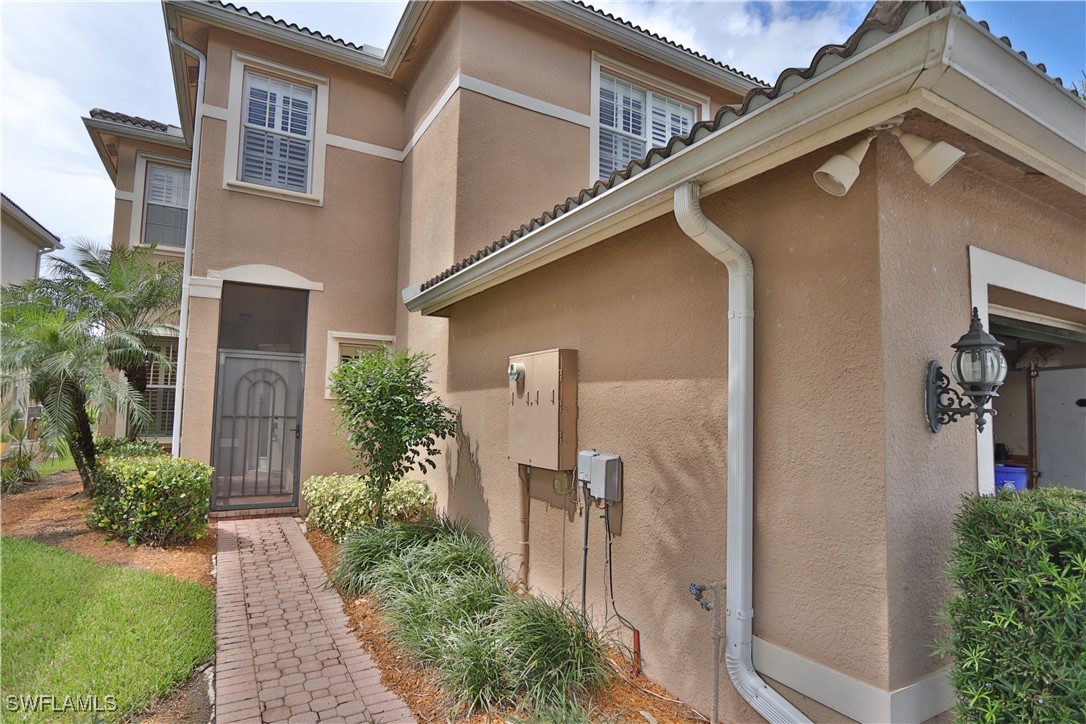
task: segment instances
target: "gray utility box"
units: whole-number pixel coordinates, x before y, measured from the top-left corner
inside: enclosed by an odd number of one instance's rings
[[[593,451],[580,451],[578,455],[578,480],[583,484],[587,484],[590,495],[594,498],[612,503],[622,502],[622,465],[620,456],[608,454],[600,454]]]

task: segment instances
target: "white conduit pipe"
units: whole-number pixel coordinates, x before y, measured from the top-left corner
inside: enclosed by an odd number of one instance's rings
[[[169,42],[197,59],[199,66],[195,105],[188,211],[184,250],[182,292],[179,321],[178,356],[175,368],[175,377],[177,389],[175,396],[173,425],[171,445],[172,457],[179,457],[182,416],[185,366],[187,351],[187,331],[194,238],[200,145],[202,125],[202,106],[204,97],[207,61],[203,53],[180,40],[172,29],[169,34]]]
[[[674,189],[674,212],[681,229],[692,239],[725,265],[728,271],[728,344],[727,527],[725,660],[729,675],[737,691],[765,720],[774,723],[810,722],[806,717],[763,681],[754,669],[752,660],[753,502],[753,420],[754,368],[753,352],[754,310],[753,265],[750,255],[735,240],[706,217],[700,207],[700,184],[688,183]]]

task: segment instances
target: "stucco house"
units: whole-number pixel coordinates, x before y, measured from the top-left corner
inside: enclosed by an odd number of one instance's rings
[[[461,412],[462,428],[430,482],[442,506],[490,535],[499,551],[516,554],[532,591],[585,598],[595,617],[607,616],[611,597],[638,629],[645,671],[703,712],[713,706],[711,618],[690,595],[689,585],[727,582],[719,714],[725,721],[924,721],[952,705],[943,663],[931,657],[935,616],[947,591],[940,572],[960,494],[994,491],[997,452],[1031,435],[1029,468],[1044,485],[1045,421],[1084,409],[1066,400],[1086,359],[1086,109],[1081,100],[953,2],[880,2],[845,43],[823,47],[805,68],[785,70],[772,86],[578,3],[410,3],[387,51],[356,45],[219,3],[164,3],[181,127],[95,110],[85,122],[118,184],[114,242],[172,247],[187,269],[172,437],[175,451],[217,466],[213,507],[222,513],[296,510],[299,480],[349,466],[336,441],[326,373],[343,357],[383,342],[433,354],[435,386]],[[929,359],[947,363],[973,309],[1007,346],[1013,371],[985,429],[965,420],[933,434],[925,418],[923,379]],[[592,449],[622,458],[609,534],[577,494],[574,451]],[[1072,369],[1048,407],[1028,380],[1054,378]],[[525,439],[519,426],[539,400],[547,419]],[[587,583],[580,576],[584,515],[591,517]],[[543,366],[556,382],[532,399],[530,381]],[[1073,486],[1086,461],[1058,460]],[[613,590],[603,591],[606,550],[614,570]],[[555,448],[524,453],[546,435]]]
[[[0,252],[0,284],[5,286],[19,284],[29,279],[39,276],[41,269],[41,259],[44,254],[61,249],[63,245],[58,237],[42,225],[6,195],[0,194],[0,241],[2,245]]]

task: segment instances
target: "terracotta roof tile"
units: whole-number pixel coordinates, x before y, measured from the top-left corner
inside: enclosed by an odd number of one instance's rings
[[[95,108],[90,111],[90,117],[95,119],[113,121],[137,127],[166,132],[170,130],[171,126],[162,122],[98,108]]]
[[[810,64],[804,68],[789,68],[782,72],[773,86],[750,90],[739,105],[722,105],[713,119],[697,122],[688,134],[671,138],[665,146],[651,149],[645,158],[632,161],[623,169],[616,170],[606,179],[598,181],[546,212],[422,283],[421,292],[426,290],[541,227],[691,145],[698,143],[711,134],[721,131],[746,114],[771,102],[781,95],[838,65],[857,53],[873,46],[905,27],[910,11],[915,7],[923,7],[923,12],[910,18],[909,25],[950,5],[959,4],[952,0],[927,0],[923,2],[909,2],[905,0],[878,0],[860,25],[843,44],[825,45],[815,53]],[[1003,43],[1011,46],[1009,39],[1002,38]],[[979,22],[985,29],[989,30],[987,23]],[[1044,65],[1037,65],[1040,70],[1045,71]]]
[[[678,49],[691,55],[763,86],[769,86],[766,82],[754,76],[734,68],[700,52],[682,45],[652,31],[632,23],[620,17],[596,8],[591,5],[580,0],[570,0],[571,4],[587,9],[614,22]]]
[[[269,15],[247,9],[243,6],[222,2],[218,0],[205,0],[205,4],[225,9],[267,23],[283,28],[311,36],[327,42],[360,52],[365,52],[364,46],[343,40],[334,36],[281,20]]]

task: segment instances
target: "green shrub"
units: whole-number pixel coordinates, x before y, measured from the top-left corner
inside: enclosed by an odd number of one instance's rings
[[[87,522],[92,526],[106,531],[110,536],[123,539],[134,545],[139,542],[166,545],[190,541],[206,534],[211,488],[212,468],[196,461],[159,456],[145,457],[114,457],[104,458],[98,472],[98,496]]]
[[[97,457],[134,457],[157,456],[166,454],[162,447],[155,441],[150,439],[131,439],[120,437],[97,437],[94,442]]]
[[[459,529],[459,525],[444,518],[439,518],[381,528],[363,527],[347,535],[340,546],[338,563],[332,575],[333,583],[351,595],[362,595],[374,592],[375,575],[377,567],[406,550],[428,543],[447,529]]]
[[[374,593],[393,628],[393,635],[414,658],[433,666],[445,689],[456,694],[456,707],[476,711],[507,703],[517,703],[526,711],[545,711],[563,721],[587,721],[592,713],[582,708],[588,697],[608,679],[610,669],[602,636],[568,602],[518,596],[503,574],[504,568],[485,539],[446,519],[380,529],[366,527],[347,535],[340,549],[340,560],[332,580],[349,594]]]
[[[610,674],[605,646],[602,637],[589,619],[567,601],[532,596],[512,597],[496,617],[495,624],[498,646],[506,660],[508,680],[518,682],[522,698],[534,708],[561,705],[565,702],[583,700],[608,681]]]
[[[959,719],[966,721],[1004,722],[1077,721],[1086,710],[1086,494],[1063,487],[966,498],[953,526],[958,538],[953,548],[949,570],[955,589],[944,616],[950,632],[938,650],[955,658],[950,680],[957,693]]]
[[[367,476],[334,474],[327,476],[313,476],[302,485],[302,493],[308,509],[307,522],[338,541],[352,531],[375,524],[377,517],[375,512],[380,499],[384,507],[384,519],[401,522],[415,521],[432,511],[435,497],[424,482],[407,478],[398,480],[391,485],[383,497],[379,496],[376,484]]]

